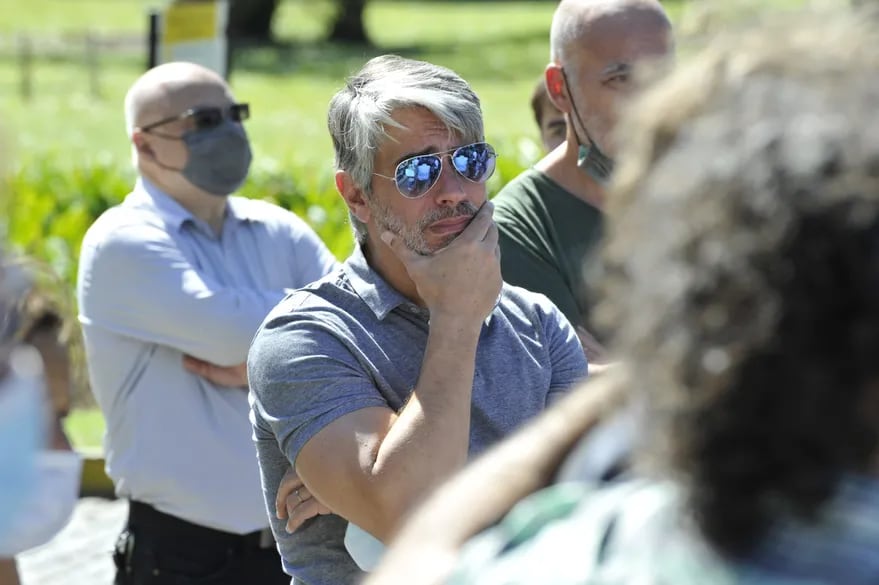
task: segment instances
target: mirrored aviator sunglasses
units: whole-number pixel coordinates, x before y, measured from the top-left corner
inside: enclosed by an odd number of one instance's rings
[[[483,142],[462,146],[450,151],[415,156],[402,161],[396,168],[394,179],[397,189],[404,197],[413,199],[423,197],[436,184],[442,172],[443,161],[448,155],[456,172],[462,177],[474,183],[483,183],[491,177],[495,170],[497,154],[490,144]]]

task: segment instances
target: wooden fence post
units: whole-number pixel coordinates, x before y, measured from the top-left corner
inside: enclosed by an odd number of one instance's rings
[[[90,94],[95,98],[103,97],[100,86],[100,77],[99,50],[97,40],[90,30],[85,37],[85,54],[84,52],[85,64],[88,75]]]
[[[33,93],[33,51],[31,39],[28,35],[21,35],[18,40],[18,47],[20,75],[20,91],[22,99],[29,102]]]

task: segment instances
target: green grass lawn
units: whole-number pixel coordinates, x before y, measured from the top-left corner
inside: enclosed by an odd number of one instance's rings
[[[325,123],[327,102],[346,77],[370,57],[390,51],[448,66],[469,80],[483,101],[488,140],[497,144],[501,156],[514,158],[522,165],[537,160],[536,132],[528,104],[530,93],[548,58],[548,33],[555,1],[454,2],[374,0],[367,11],[367,25],[376,46],[369,49],[334,46],[321,41],[333,8],[326,0],[285,0],[276,19],[279,47],[249,50],[237,57],[231,83],[238,99],[251,103],[254,118],[247,124],[256,155],[256,165],[330,178],[332,167],[332,150]],[[92,160],[128,167],[129,152],[123,126],[122,100],[127,87],[142,71],[146,56],[130,51],[103,50],[99,56],[98,97],[91,94],[81,39],[85,33],[134,39],[145,37],[147,8],[160,2],[143,0],[0,0],[0,107],[2,122],[17,164],[27,166],[46,158],[74,166]],[[38,52],[51,52],[35,58],[32,99],[25,101],[19,95],[20,72],[15,51],[17,35],[30,35]],[[104,423],[97,411],[75,411],[66,425],[76,445],[99,446]],[[679,29],[699,31],[706,20],[701,15],[705,0],[665,2]],[[761,10],[800,6],[809,0],[747,0],[737,9],[730,0],[720,1],[722,18],[735,18]],[[685,40],[680,45],[684,56],[692,49]]]
[[[239,56],[231,82],[238,99],[252,103],[253,117],[248,127],[259,160],[273,159],[271,164],[306,166],[316,171],[330,169],[333,151],[325,128],[326,104],[348,73],[357,69],[367,58],[387,51],[448,65],[470,81],[483,100],[488,139],[507,149],[536,136],[528,104],[530,93],[548,58],[548,32],[555,3],[546,1],[472,2],[412,2],[374,0],[367,11],[367,25],[377,47],[369,50],[335,46],[319,42],[333,8],[323,0],[287,0],[279,11],[276,29],[285,46],[275,49],[250,50]],[[0,0],[3,17],[0,29],[0,107],[18,161],[48,154],[70,161],[94,158],[127,164],[128,154],[121,103],[127,87],[143,69],[144,54],[106,50],[100,54],[98,82],[100,97],[91,95],[81,38],[88,30],[98,34],[144,38],[147,8],[158,3],[154,0],[30,0],[24,4],[13,0]],[[38,50],[51,50],[53,39],[67,38],[65,49],[36,59],[33,78],[34,97],[27,103],[18,95],[20,76],[13,37],[23,34],[31,35]],[[670,11],[680,21],[684,6],[702,5],[702,1],[667,2]],[[804,0],[767,0],[764,4],[777,7],[803,4]],[[538,151],[531,149],[524,154],[536,156]]]
[[[64,425],[65,431],[73,445],[80,447],[87,447],[92,448],[101,446],[102,438],[104,430],[104,421],[101,412],[97,409],[78,409],[71,412],[65,420]]]
[[[286,43],[280,48],[248,50],[237,59],[231,83],[238,99],[252,103],[253,118],[247,125],[259,160],[272,159],[283,165],[295,163],[315,169],[330,169],[333,154],[325,125],[326,105],[345,77],[371,56],[391,51],[449,66],[470,80],[483,100],[489,141],[514,144],[521,138],[536,135],[526,100],[548,56],[547,33],[554,5],[550,2],[457,3],[453,2],[374,2],[367,14],[367,23],[377,47],[370,49],[339,47],[317,42],[329,17],[330,4],[318,2],[289,1],[283,4],[277,22],[278,36]],[[91,157],[127,164],[128,156],[121,103],[126,88],[141,71],[144,59],[140,54],[103,52],[99,60],[99,98],[92,95],[83,56],[84,44],[76,37],[89,29],[100,35],[143,37],[147,2],[140,0],[37,0],[5,9],[13,16],[0,23],[0,35],[32,34],[37,51],[52,51],[52,40],[66,35],[68,48],[50,57],[37,57],[33,72],[34,97],[27,103],[19,97],[20,69],[15,59],[15,44],[5,43],[0,60],[0,104],[17,159],[26,163],[31,157],[49,154],[68,160]]]

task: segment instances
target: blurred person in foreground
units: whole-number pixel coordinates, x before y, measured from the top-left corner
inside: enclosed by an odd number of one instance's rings
[[[623,134],[622,164],[608,205],[609,237],[603,256],[607,272],[597,316],[614,324],[613,348],[625,357],[625,368],[588,384],[449,483],[402,530],[370,583],[399,583],[708,584],[865,585],[879,582],[879,261],[879,135],[879,43],[874,32],[848,18],[826,18],[817,24],[767,24],[749,34],[728,35],[633,106]],[[590,468],[597,424],[629,416],[636,464],[630,473],[609,486],[595,486]],[[471,535],[497,522],[501,523],[463,545]]]
[[[502,272],[506,282],[547,295],[577,328],[591,362],[607,360],[603,346],[596,341],[590,315],[590,297],[585,273],[593,263],[603,233],[606,184],[612,171],[616,148],[613,138],[619,107],[636,87],[632,73],[636,66],[667,58],[673,49],[671,24],[658,0],[561,0],[554,16],[550,35],[551,59],[545,70],[544,83],[553,106],[563,112],[568,127],[564,142],[504,187],[493,200],[500,238]]]
[[[116,584],[208,583],[214,584],[287,583],[264,510],[251,436],[245,361],[250,340],[265,315],[290,291],[325,275],[336,262],[312,229],[292,213],[264,202],[231,196],[245,182],[251,162],[250,142],[242,124],[251,113],[247,104],[236,102],[225,80],[209,70],[190,63],[168,63],[146,72],[130,88],[125,99],[126,124],[138,178],[133,190],[121,204],[105,212],[85,234],[79,266],[78,298],[91,386],[107,422],[105,445],[108,475],[114,480],[117,495],[130,501],[128,521],[115,549]]]
[[[31,454],[36,474],[34,483],[7,517],[10,521],[8,530],[0,531],[0,584],[11,585],[20,583],[14,556],[48,542],[66,525],[72,515],[80,490],[82,459],[71,447],[61,425],[70,408],[71,369],[67,344],[69,332],[62,313],[46,294],[32,285],[29,271],[21,261],[14,261],[4,267],[4,278],[18,283],[11,286],[8,310],[4,322],[13,333],[17,356],[16,378],[19,391],[28,389],[33,393],[32,404],[36,409],[30,416],[18,410],[16,422],[5,420],[3,426],[16,432],[13,448],[26,452],[29,441],[26,426],[31,416],[37,417],[29,423],[39,430],[37,452]],[[9,482],[14,485],[23,482],[20,476]],[[6,407],[10,407],[9,398],[0,397]],[[11,414],[8,410],[1,415],[4,419]],[[33,381],[22,384],[23,378]],[[4,444],[0,448],[7,449],[10,445]]]
[[[354,560],[358,548],[345,538],[350,524],[380,542],[390,539],[411,509],[474,456],[546,408],[586,375],[587,363],[572,326],[545,297],[502,283],[492,204],[486,200],[485,182],[494,170],[496,153],[485,141],[480,101],[467,82],[447,68],[391,55],[371,59],[332,99],[327,117],[336,155],[336,185],[349,210],[358,245],[344,264],[330,276],[292,294],[269,315],[254,339],[248,359],[255,435],[267,506],[274,512],[282,478],[293,463],[299,483],[281,503],[273,526],[287,570],[298,583],[340,585],[359,581],[370,564]],[[324,515],[302,521],[319,509]]]
[[[535,122],[539,130],[542,144],[546,153],[552,151],[566,140],[567,126],[564,113],[558,109],[550,98],[545,85],[545,80],[542,75],[535,85],[531,98],[530,103]]]

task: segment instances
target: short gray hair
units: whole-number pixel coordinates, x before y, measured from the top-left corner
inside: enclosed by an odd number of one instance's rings
[[[358,73],[348,79],[345,86],[331,100],[328,113],[328,128],[333,141],[336,169],[348,172],[354,182],[366,195],[370,195],[376,150],[387,137],[386,126],[399,126],[392,118],[393,111],[402,108],[423,107],[435,115],[450,131],[459,135],[467,142],[478,142],[485,138],[480,100],[468,83],[450,69],[422,61],[408,59],[393,55],[385,55],[370,59]],[[364,225],[350,214],[357,241],[363,244],[366,234]]]
[[[577,46],[583,43],[593,27],[602,26],[601,20],[607,18],[618,18],[625,15],[640,12],[655,16],[658,22],[662,22],[670,28],[671,24],[659,0],[562,0],[554,13],[550,33],[550,62],[564,67],[576,58]],[[576,75],[576,70],[571,70],[568,75]]]
[[[587,24],[581,16],[582,8],[577,4],[570,2],[562,2],[554,14],[550,31],[550,62],[559,65],[564,65],[568,59],[567,51],[570,45],[585,35]]]

